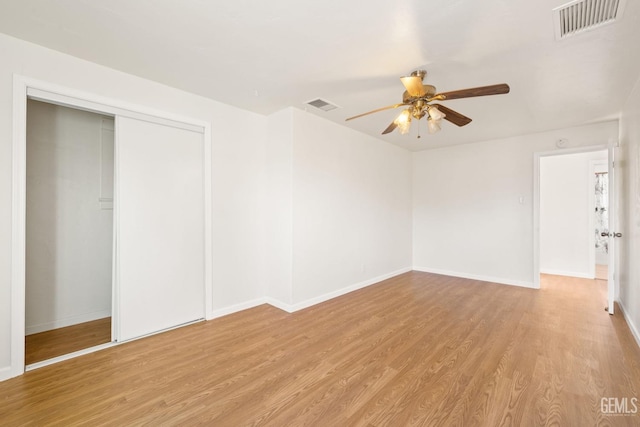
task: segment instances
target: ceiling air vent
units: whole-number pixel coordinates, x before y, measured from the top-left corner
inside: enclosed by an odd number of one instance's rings
[[[340,107],[332,103],[327,101],[320,98],[318,98],[313,100],[306,102],[306,104],[322,110],[325,111],[330,111]]]
[[[554,9],[553,9],[555,32],[555,37],[558,40],[614,22],[621,17],[626,0],[576,0]]]

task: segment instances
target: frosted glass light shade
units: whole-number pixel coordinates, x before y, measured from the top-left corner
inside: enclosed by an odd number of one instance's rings
[[[440,120],[434,120],[430,118],[427,120],[428,130],[429,134],[433,134],[441,130],[440,124]]]
[[[433,106],[429,106],[428,108],[429,118],[435,121],[439,121],[443,119],[446,115],[440,111],[437,107]]]
[[[394,122],[398,127],[400,133],[404,135],[408,133],[410,128],[411,120],[410,110],[408,109],[402,112],[394,121]]]

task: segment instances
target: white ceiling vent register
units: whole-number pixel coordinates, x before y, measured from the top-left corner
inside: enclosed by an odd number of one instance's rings
[[[306,102],[305,104],[309,105],[322,110],[325,111],[330,111],[340,107],[330,102],[320,98],[316,98],[318,99],[311,100]]]
[[[605,25],[612,23],[621,17],[626,1],[627,0],[576,0],[554,9],[553,10],[556,41]]]

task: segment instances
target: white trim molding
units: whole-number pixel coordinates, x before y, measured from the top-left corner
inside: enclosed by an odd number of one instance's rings
[[[507,279],[498,277],[472,274],[432,268],[424,267],[414,266],[412,270],[454,277],[469,279],[492,283],[514,286],[537,289],[537,288],[533,282],[518,280]]]
[[[16,376],[17,375],[12,375],[12,369],[11,365],[6,367],[0,368],[0,382],[1,382]]]
[[[625,320],[638,346],[640,347],[640,331],[637,326],[633,322],[631,318],[627,313],[629,312],[622,303],[621,301],[616,301]]]
[[[545,274],[571,277],[589,279],[595,279],[595,275],[588,272],[566,271],[561,270],[545,269],[541,269],[540,272],[541,274]]]
[[[25,331],[26,335],[29,335],[42,332],[74,325],[81,323],[107,318],[112,316],[111,310],[101,310],[103,311],[90,312],[55,320],[50,322],[26,326]]]
[[[273,298],[269,297],[266,298],[266,302],[271,305],[284,311],[291,313],[301,310],[360,289],[408,272],[412,270],[409,266],[386,274],[380,275],[328,293],[293,304],[288,304]]]
[[[221,317],[231,314],[260,306],[268,303],[267,298],[258,298],[252,300],[241,303],[235,304],[227,307],[216,309],[208,313],[206,320],[210,320]]]
[[[25,269],[26,261],[25,257],[26,239],[26,123],[27,83],[24,78],[14,75],[13,96],[13,123],[12,158],[12,219],[11,244],[12,248],[11,261],[11,363],[8,375],[5,379],[20,375],[24,372],[25,364],[25,351],[24,347],[25,327]]]
[[[231,314],[256,307],[264,304],[268,304],[285,312],[292,313],[332,299],[385,280],[413,270],[408,267],[393,272],[362,281],[335,291],[328,293],[294,304],[288,304],[271,297],[267,297],[259,298],[215,310],[208,314],[207,320],[210,320]]]

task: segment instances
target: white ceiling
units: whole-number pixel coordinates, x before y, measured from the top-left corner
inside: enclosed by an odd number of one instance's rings
[[[628,0],[621,21],[558,42],[554,39],[552,9],[566,0],[409,0],[401,1],[379,0],[358,1],[336,0],[237,0],[233,1],[195,0],[0,0],[0,32],[264,115],[290,106],[305,108],[304,102],[320,97],[343,107],[329,112],[307,108],[312,113],[411,150],[419,150],[567,127],[616,117],[640,73],[640,1]],[[473,119],[472,123],[461,129],[445,121],[441,133],[428,136],[424,119],[421,123],[423,137],[417,140],[415,122],[410,135],[379,135],[399,112],[385,111],[345,123],[347,117],[401,101],[403,87],[398,78],[422,67],[428,70],[425,83],[434,84],[440,92],[506,82],[511,86],[511,94],[447,101],[446,105]]]

